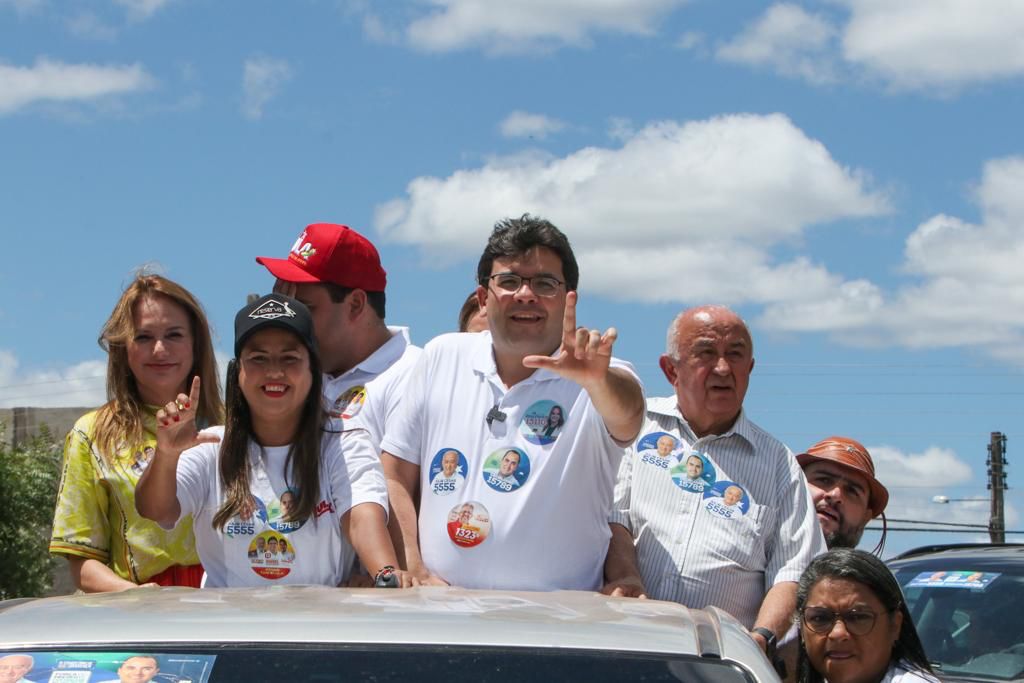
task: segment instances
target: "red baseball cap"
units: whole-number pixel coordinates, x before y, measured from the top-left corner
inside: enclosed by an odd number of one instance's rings
[[[267,268],[274,276],[287,282],[304,283],[316,283],[329,282],[344,287],[376,292],[384,292],[386,285],[386,273],[381,265],[378,252],[371,242],[348,226],[328,223],[309,224],[293,245],[287,259],[257,257],[256,261]]]

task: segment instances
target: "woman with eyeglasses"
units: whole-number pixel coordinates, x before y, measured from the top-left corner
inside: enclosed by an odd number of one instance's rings
[[[872,554],[855,549],[837,548],[817,557],[802,574],[798,587],[796,620],[799,627],[800,645],[797,667],[797,683],[911,683],[938,683],[912,621],[896,579],[882,561]]]

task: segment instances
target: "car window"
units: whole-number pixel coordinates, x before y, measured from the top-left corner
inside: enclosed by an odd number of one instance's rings
[[[119,646],[116,653],[105,651],[31,651],[35,665],[28,679],[37,674],[47,676],[59,670],[64,675],[60,680],[79,680],[67,676],[77,668],[88,677],[83,664],[90,661],[91,680],[118,681],[116,670],[130,652],[135,661],[158,664],[151,679],[132,679],[164,683],[247,683],[254,681],[279,681],[321,683],[371,681],[383,683],[405,681],[420,683],[469,683],[551,681],[589,683],[620,680],[653,682],[730,683],[758,683],[754,676],[736,664],[713,658],[650,655],[604,651],[556,651],[521,648],[484,648],[420,646],[257,646],[205,647],[199,645],[184,648]]]
[[[973,572],[970,567],[955,571],[933,572],[919,564],[912,564],[896,570],[896,576],[903,588],[909,610],[926,651],[938,673],[962,677],[975,676],[1000,680],[1012,680],[1024,677],[1024,576],[1007,572]],[[966,579],[973,577],[978,586],[971,586]]]

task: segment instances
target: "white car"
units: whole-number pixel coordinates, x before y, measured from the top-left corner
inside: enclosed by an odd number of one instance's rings
[[[547,593],[484,591],[434,587],[401,590],[301,587],[242,589],[143,588],[117,593],[0,602],[0,681],[93,681],[168,681],[202,683],[228,681],[442,681],[446,683],[492,681],[720,681],[724,683],[758,683],[779,681],[767,659],[739,623],[719,609],[691,610],[674,603],[607,597],[594,593],[564,591]]]

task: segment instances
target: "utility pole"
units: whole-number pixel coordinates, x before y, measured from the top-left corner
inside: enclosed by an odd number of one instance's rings
[[[987,462],[989,479],[988,488],[991,492],[991,508],[989,524],[990,539],[992,543],[1005,543],[1005,527],[1003,491],[1007,488],[1005,477],[1004,468],[1007,462],[1004,456],[1006,443],[1006,436],[1000,432],[991,432],[988,448],[989,454]]]

